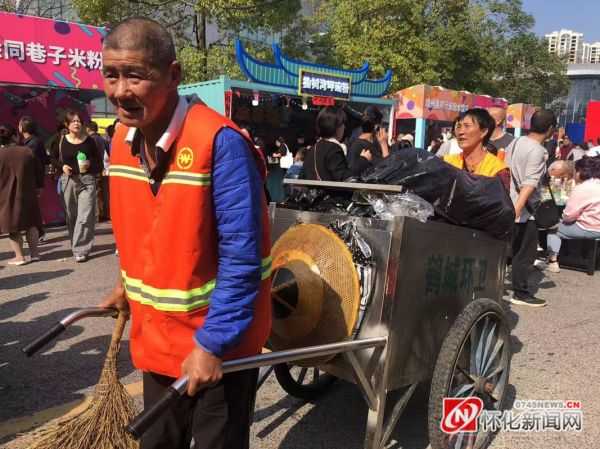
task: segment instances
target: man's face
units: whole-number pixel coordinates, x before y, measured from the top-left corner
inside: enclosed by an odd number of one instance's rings
[[[128,127],[146,128],[155,124],[164,112],[167,102],[178,85],[181,77],[179,65],[175,62],[165,69],[161,70],[152,65],[148,57],[143,51],[133,50],[127,50],[103,49],[103,67],[104,87],[106,95],[116,108],[118,119]]]

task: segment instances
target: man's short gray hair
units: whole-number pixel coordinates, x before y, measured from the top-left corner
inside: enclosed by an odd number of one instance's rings
[[[142,51],[148,58],[150,64],[154,67],[162,71],[169,67],[172,62],[176,60],[176,53],[173,40],[167,29],[159,23],[151,19],[140,17],[132,17],[121,22],[108,33],[103,43],[103,49]]]

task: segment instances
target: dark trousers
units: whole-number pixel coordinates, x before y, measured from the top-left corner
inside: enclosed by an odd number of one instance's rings
[[[525,223],[516,223],[513,230],[512,251],[512,284],[515,297],[523,299],[532,295],[528,287],[528,277],[529,271],[536,258],[538,236],[536,224],[534,220],[530,220]]]
[[[218,385],[202,390],[194,398],[184,395],[157,420],[142,437],[140,449],[189,449],[192,438],[195,442],[195,449],[249,449],[249,430],[253,415],[258,373],[258,369],[226,374]],[[144,407],[147,408],[158,400],[175,379],[151,373],[143,373]]]

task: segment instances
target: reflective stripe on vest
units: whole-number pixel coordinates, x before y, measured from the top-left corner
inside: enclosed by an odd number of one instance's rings
[[[129,299],[152,307],[157,310],[163,311],[180,312],[188,312],[208,306],[210,301],[210,296],[214,289],[216,284],[216,280],[212,280],[199,287],[189,290],[167,289],[162,289],[156,288],[144,283],[142,280],[130,277],[123,269],[121,272],[124,286]],[[271,267],[272,257],[270,256],[261,260],[261,280],[268,279],[271,275]]]
[[[180,184],[194,186],[207,186],[211,184],[211,173],[194,173],[178,171],[171,171],[166,173],[165,177],[163,179],[162,184]],[[148,183],[149,179],[143,169],[122,165],[111,165],[109,169],[109,176],[121,177],[129,179],[136,180]]]

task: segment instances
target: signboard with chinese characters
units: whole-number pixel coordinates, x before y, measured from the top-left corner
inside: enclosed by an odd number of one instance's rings
[[[0,12],[0,82],[11,84],[47,86],[76,89],[102,89],[102,59],[101,54],[102,40],[106,33],[106,29],[73,23]]]
[[[447,122],[451,122],[463,112],[471,108],[488,108],[494,106],[506,108],[508,104],[506,100],[501,98],[495,98],[485,95],[478,95],[465,91],[450,90],[439,86],[431,86],[422,84],[407,88],[397,92],[393,96],[397,100],[396,113],[396,119],[422,119]]]
[[[351,81],[350,77],[344,77],[328,74],[310,71],[301,70],[299,78],[299,90],[298,92],[300,96],[311,96],[328,97],[346,100],[350,99],[351,87]]]

